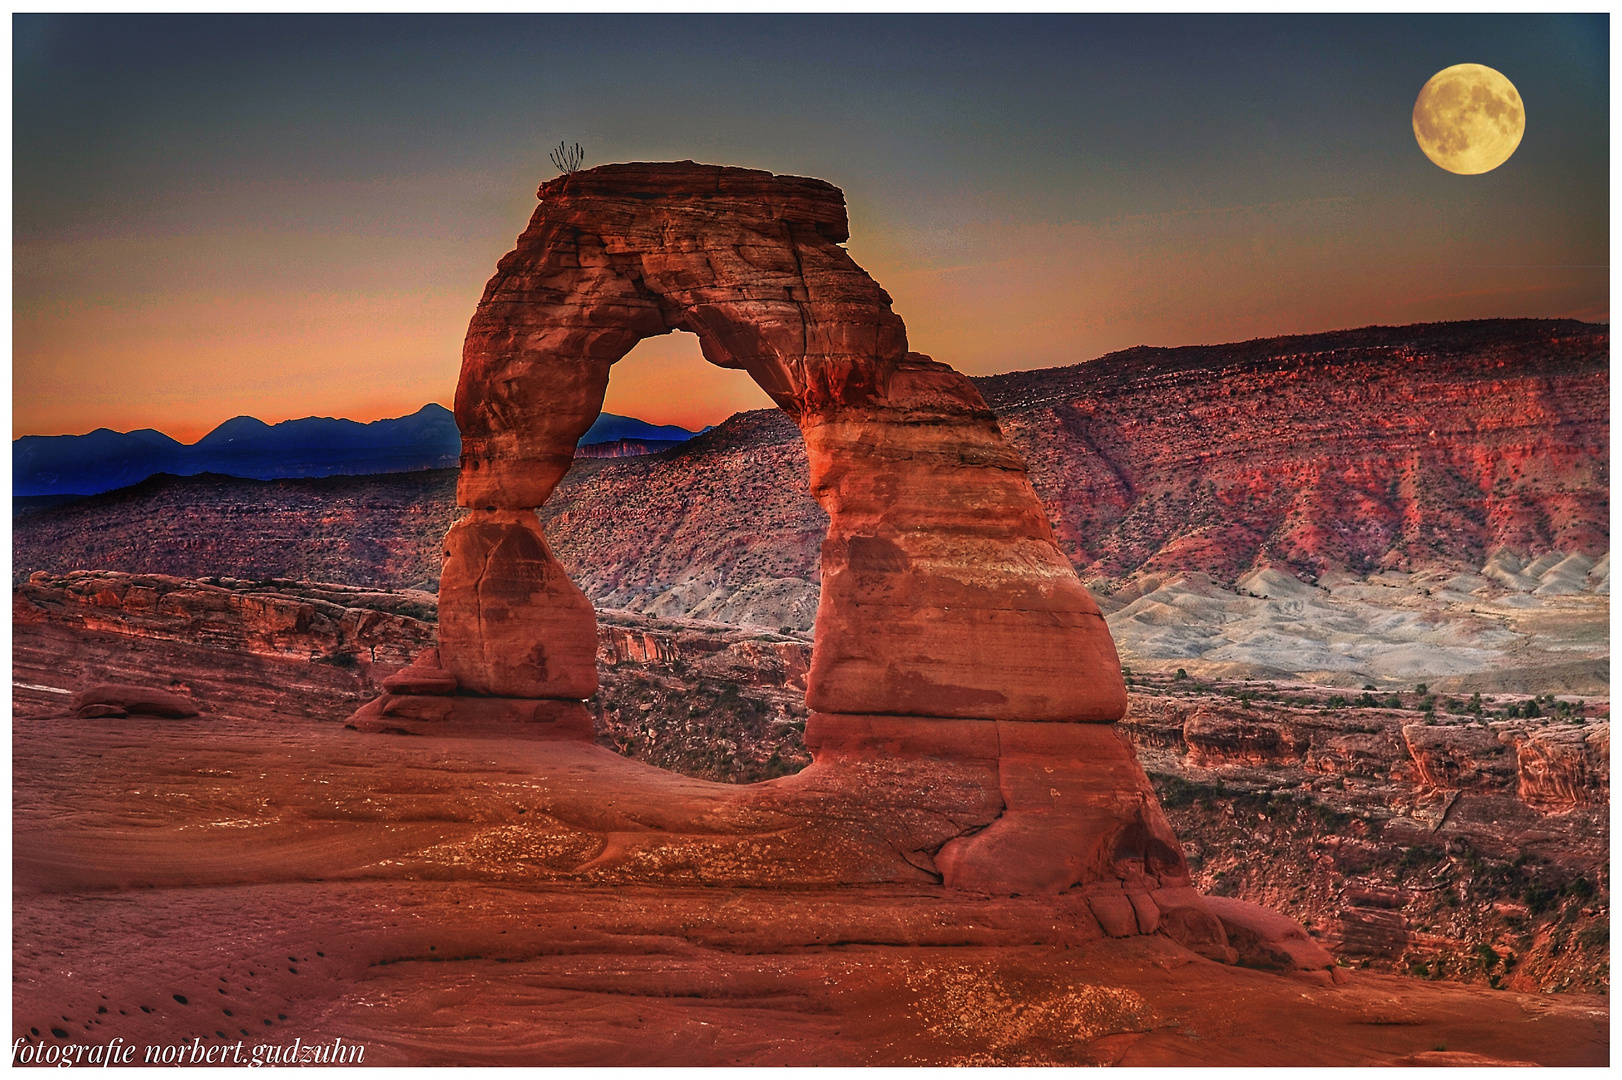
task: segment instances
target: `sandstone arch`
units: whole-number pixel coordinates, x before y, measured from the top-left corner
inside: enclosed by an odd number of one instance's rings
[[[962,374],[907,349],[906,330],[885,292],[839,246],[848,236],[843,195],[822,181],[686,163],[612,165],[560,177],[539,188],[540,206],[485,290],[467,335],[455,409],[464,443],[458,501],[472,511],[449,535],[440,596],[441,659],[463,689],[498,696],[578,700],[596,689],[593,609],[551,556],[534,515],[570,465],[575,444],[600,411],[611,367],[641,339],[681,329],[695,333],[709,362],[746,371],[798,424],[808,445],[811,492],[830,514],[807,703],[816,713],[1054,722],[1109,722],[1125,714],[1125,691],[1115,651],[1100,612],[1056,545],[1044,510],[980,395]]]
[[[1112,725],[1126,710],[1123,676],[1103,617],[1056,545],[1044,510],[982,397],[960,373],[907,349],[905,329],[882,289],[838,246],[848,236],[842,193],[822,181],[686,163],[608,165],[542,185],[538,210],[487,286],[469,329],[455,408],[464,443],[458,499],[470,512],[448,533],[440,590],[439,647],[384,684],[387,693],[351,719],[363,731],[493,731],[558,746],[546,760],[585,772],[545,797],[549,816],[600,823],[634,790],[651,801],[608,831],[599,854],[567,872],[580,880],[801,886],[912,883],[994,894],[1063,893],[1085,901],[1108,933],[1153,933],[1164,910],[1183,938],[1226,957],[1220,926],[1193,898],[1186,862],[1134,752]],[[829,514],[804,732],[814,763],[796,775],[742,788],[688,781],[589,746],[593,724],[581,701],[597,690],[595,612],[548,549],[535,513],[570,466],[576,441],[600,412],[610,367],[645,336],[691,330],[711,363],[746,370],[797,422],[808,447],[810,489]]]

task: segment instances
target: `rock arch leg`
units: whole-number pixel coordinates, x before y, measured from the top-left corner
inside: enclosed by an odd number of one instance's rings
[[[914,353],[896,367],[884,408],[804,424],[813,492],[830,512],[808,705],[826,713],[908,715],[1036,722],[1111,722],[1125,714],[1126,696],[1117,655],[1100,611],[1056,545],[1045,511],[1028,482],[1025,469],[967,378]]]
[[[454,526],[446,537],[446,556],[440,583],[440,662],[462,688],[484,694],[520,698],[582,700],[598,691],[594,608],[549,549],[533,511],[477,510]]]

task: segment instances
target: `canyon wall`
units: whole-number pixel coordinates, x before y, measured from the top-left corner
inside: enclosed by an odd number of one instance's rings
[[[1565,320],[1490,320],[1481,322],[1374,328],[1219,346],[1128,350],[1076,367],[990,377],[980,385],[1031,463],[1033,482],[1055,514],[1061,542],[1085,578],[1115,580],[1145,571],[1203,570],[1230,581],[1259,566],[1273,566],[1309,580],[1329,570],[1417,569],[1434,564],[1479,568],[1498,547],[1521,553],[1578,552],[1596,559],[1608,550],[1608,327]]]
[[[1599,560],[1608,550],[1608,327],[1559,320],[1497,320],[1362,330],[1172,350],[1138,348],[1075,366],[974,379],[1021,458],[1066,554],[1103,601],[1140,577],[1198,572],[1230,585],[1259,567],[1277,567],[1309,581],[1333,572],[1482,570],[1501,548],[1523,565],[1554,551]],[[820,546],[828,518],[808,493],[806,450],[792,422],[780,412],[743,413],[671,452],[626,459],[576,461],[540,514],[549,543],[588,595],[601,606],[809,630],[821,590]],[[442,536],[456,516],[450,475],[441,473],[264,483],[213,478],[165,479],[15,519],[15,581],[35,570],[102,568],[178,575],[310,578],[397,589],[435,581]]]
[[[1252,682],[1215,684],[1154,678],[1134,686],[1132,710],[1124,723],[1185,845],[1199,887],[1216,895],[1241,896],[1295,917],[1344,964],[1526,990],[1604,992],[1609,982],[1609,707],[1568,702],[1557,715],[1505,718],[1513,709],[1489,698],[1484,718],[1421,712],[1422,695],[1348,705],[1338,696]]]

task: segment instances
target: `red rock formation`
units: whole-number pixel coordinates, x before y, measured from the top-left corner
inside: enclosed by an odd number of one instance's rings
[[[121,683],[99,683],[80,690],[71,697],[69,705],[81,718],[122,717],[133,714],[170,718],[183,718],[199,715],[198,707],[186,698],[164,691]]]
[[[429,649],[418,655],[412,663],[401,671],[384,679],[382,683],[384,690],[390,693],[420,695],[445,695],[454,693],[457,689],[456,679],[441,667],[437,649]]]
[[[102,571],[75,571],[60,577],[37,571],[28,582],[14,587],[14,621],[22,623],[54,622],[131,637],[200,644],[243,654],[303,660],[319,659],[403,664],[432,643],[433,628],[412,617],[432,612],[403,595],[335,586],[288,582],[249,582],[222,578],[213,583],[152,574],[136,575]]]
[[[1312,940],[1297,922],[1259,905],[1231,898],[1208,897],[1203,899],[1204,906],[1221,920],[1229,943],[1239,955],[1239,962],[1247,966],[1293,970],[1318,970],[1331,968],[1334,958],[1320,945]]]
[[[1264,904],[1304,923],[1335,954],[1363,967],[1543,991],[1604,989],[1608,984],[1609,702],[1590,701],[1568,715],[1478,721],[1468,714],[1420,719],[1418,695],[1407,695],[1408,709],[1324,707],[1337,696],[1331,688],[1270,688],[1250,682],[1213,686],[1137,679],[1132,711],[1119,727],[1132,739],[1188,852],[1195,887]],[[1228,927],[1229,944],[1244,951],[1235,931]],[[1259,698],[1244,705],[1231,700],[1238,693]],[[1503,711],[1505,702],[1488,699],[1485,707]]]
[[[753,842],[724,828],[698,855],[664,853],[669,840],[614,839],[580,872],[654,874],[653,880],[862,882],[943,881],[949,886],[994,894],[1116,888],[1139,908],[1138,933],[1158,927],[1150,891],[1188,886],[1188,870],[1130,748],[1108,729],[1074,726],[1119,720],[1127,703],[1117,655],[1099,609],[1059,550],[1044,510],[985,402],[962,374],[906,349],[906,332],[887,295],[838,245],[849,236],[841,193],[820,181],[687,163],[608,166],[559,178],[540,188],[541,205],[487,287],[468,330],[455,409],[464,444],[458,500],[473,512],[449,531],[440,592],[440,662],[461,690],[516,699],[580,700],[597,689],[592,607],[551,555],[534,514],[573,463],[577,441],[600,413],[610,368],[641,339],[683,329],[696,334],[710,362],[747,371],[798,425],[807,446],[810,492],[830,515],[806,704],[817,712],[813,767],[742,798],[802,823],[745,859],[731,850]],[[400,716],[417,723],[473,716],[454,700],[393,694],[356,714],[355,726],[378,731]],[[1192,918],[1185,929],[1202,940],[1221,934]]]
[[[830,514],[808,704],[820,711],[1013,720],[1110,721],[1123,714],[1126,700],[1114,650],[1096,606],[1059,552],[1045,513],[983,400],[963,375],[906,350],[905,329],[885,293],[838,246],[848,235],[842,196],[825,182],[680,162],[607,166],[544,184],[535,216],[488,286],[468,331],[456,410],[464,444],[459,500],[476,511],[526,513],[544,502],[573,461],[575,444],[600,411],[610,366],[642,339],[680,329],[696,333],[708,360],[747,372],[798,422],[809,450],[811,492]],[[506,635],[519,617],[511,606],[486,630],[471,590],[483,577],[483,545],[465,545],[454,530],[442,590],[443,662],[465,687],[487,692],[574,696],[566,677],[536,677],[533,660]],[[584,655],[590,634],[575,625],[579,646],[549,645]]]
[[[1559,813],[1583,807],[1609,807],[1609,731],[1607,726],[1592,731],[1565,729],[1515,730],[1505,734],[1516,750],[1517,796],[1527,805],[1546,813]]]
[[[1339,331],[1222,345],[1131,349],[1069,367],[988,377],[978,384],[1029,463],[1034,486],[1053,511],[1061,545],[1085,578],[1121,579],[1136,573],[1200,569],[1230,581],[1259,566],[1287,567],[1306,579],[1332,569],[1479,567],[1494,550],[1582,552],[1596,558],[1608,550],[1609,327],[1569,320],[1487,320]]]
[[[1243,762],[1252,765],[1299,764],[1310,743],[1287,725],[1267,722],[1218,710],[1199,709],[1193,712],[1183,724],[1182,737],[1188,749],[1188,764],[1196,767]]]
[[[585,699],[597,690],[595,617],[591,603],[575,585],[547,547],[535,514],[529,511],[478,510],[452,527],[446,539],[446,559],[439,599],[441,663],[461,688],[480,693],[523,698]]]

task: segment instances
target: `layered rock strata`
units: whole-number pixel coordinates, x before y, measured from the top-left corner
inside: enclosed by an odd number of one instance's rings
[[[250,655],[297,660],[322,660],[351,666],[359,662],[402,665],[433,643],[434,627],[421,619],[434,613],[432,595],[365,590],[346,586],[276,580],[259,582],[227,578],[192,580],[157,574],[129,574],[110,571],[74,571],[59,576],[40,571],[13,589],[13,623],[52,622],[130,637],[191,643]]]

